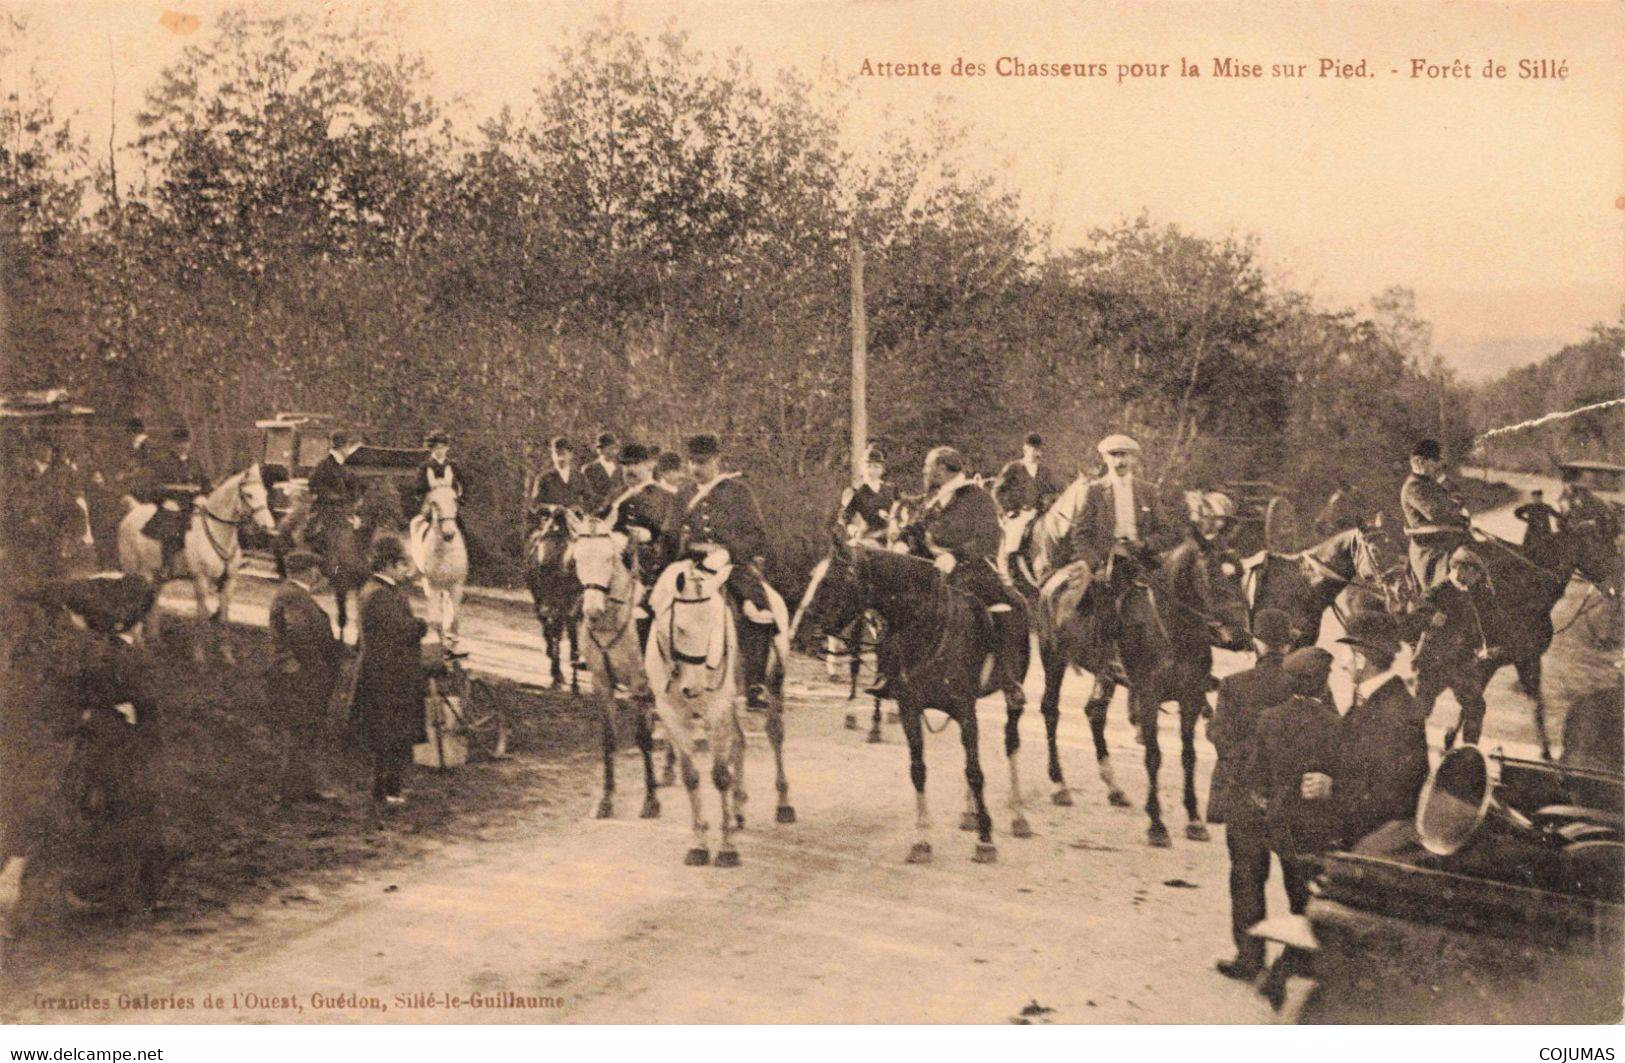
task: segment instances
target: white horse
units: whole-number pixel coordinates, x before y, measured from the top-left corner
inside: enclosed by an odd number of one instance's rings
[[[660,810],[653,767],[653,742],[650,702],[636,620],[642,589],[634,567],[636,554],[629,550],[630,540],[625,533],[613,530],[614,517],[590,517],[570,520],[572,539],[564,559],[582,586],[580,626],[574,641],[591,674],[593,695],[600,705],[604,776],[603,793],[596,813],[598,818],[613,817],[614,760],[619,744],[620,697],[632,702],[635,741],[642,755],[646,793],[641,818],[657,818]]]
[[[411,520],[408,539],[412,559],[420,574],[428,606],[429,623],[448,644],[454,644],[458,627],[458,611],[463,598],[468,574],[468,556],[463,536],[457,524],[458,503],[455,491],[450,485],[432,487],[428,492],[421,512]]]
[[[650,592],[652,627],[644,659],[646,676],[654,698],[655,709],[677,751],[683,779],[690,800],[695,843],[685,856],[687,866],[710,864],[709,827],[702,814],[699,793],[700,776],[695,765],[696,747],[689,723],[696,714],[704,720],[712,766],[711,775],[720,800],[721,832],[715,863],[719,867],[739,866],[739,856],[732,843],[732,832],[742,825],[744,738],[738,703],[738,642],[733,615],[723,588],[728,572],[711,573],[686,560],[670,565]]]
[[[212,615],[218,634],[225,632],[236,578],[244,559],[239,543],[239,528],[251,520],[268,533],[275,531],[275,521],[267,506],[267,493],[260,466],[256,464],[222,481],[205,499],[195,505],[182,550],[175,556],[168,571],[162,573],[162,544],[144,534],[142,530],[158,509],[152,503],[136,503],[121,520],[117,530],[120,567],[125,573],[140,575],[158,584],[172,579],[187,578],[192,582],[201,634],[204,620],[209,619],[208,594],[211,585],[218,596],[218,607]],[[228,637],[219,639],[220,656],[229,664],[236,664]],[[142,635],[149,638],[157,618],[154,612],[143,622]],[[203,644],[194,641],[193,656],[201,664],[205,659]]]

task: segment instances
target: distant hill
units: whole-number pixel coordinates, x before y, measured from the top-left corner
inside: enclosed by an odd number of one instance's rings
[[[1619,320],[1625,295],[1618,285],[1602,283],[1561,287],[1536,287],[1494,290],[1416,289],[1418,315],[1434,324],[1434,350],[1467,382],[1490,382],[1516,368],[1528,366],[1569,344],[1583,340],[1592,324]]]
[[[1498,379],[1480,386],[1474,394],[1472,420],[1478,433],[1625,396],[1625,317],[1624,313],[1611,325],[1597,325],[1585,340],[1571,343],[1538,363],[1514,369]],[[1625,460],[1625,407],[1618,407],[1496,437],[1486,442],[1492,449],[1486,456],[1502,467],[1549,472],[1554,461],[1581,457],[1617,461]]]

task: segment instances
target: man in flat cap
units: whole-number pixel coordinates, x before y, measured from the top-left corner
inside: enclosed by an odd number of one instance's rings
[[[1207,821],[1225,824],[1230,865],[1229,886],[1235,956],[1218,962],[1217,969],[1228,977],[1250,980],[1263,969],[1263,942],[1247,932],[1265,916],[1265,890],[1270,868],[1270,851],[1264,813],[1252,801],[1244,779],[1255,745],[1258,718],[1264,710],[1287,701],[1291,693],[1281,665],[1295,638],[1287,615],[1279,610],[1266,607],[1253,619],[1253,638],[1258,660],[1253,667],[1225,677],[1220,683],[1215,710],[1207,731],[1218,757],[1212,775]]]
[[[1043,463],[1043,438],[1037,433],[1031,433],[1025,439],[1022,456],[1007,463],[999,473],[992,493],[1006,519],[1013,519],[1026,512],[1044,512],[1065,487],[1048,464]]]
[[[285,578],[275,592],[269,610],[268,626],[273,650],[272,692],[283,699],[289,736],[283,747],[283,780],[289,797],[305,797],[317,790],[317,780],[310,768],[315,752],[321,748],[328,733],[327,708],[341,669],[342,646],[333,634],[331,619],[312,596],[320,577],[318,556],[307,551],[295,550],[284,557]]]
[[[534,478],[527,491],[526,510],[527,522],[533,529],[539,526],[552,511],[559,508],[585,509],[587,499],[587,491],[580,472],[576,467],[576,455],[571,442],[563,436],[556,436],[550,441],[549,448],[552,468]]]
[[[1393,669],[1399,646],[1398,628],[1393,618],[1385,613],[1357,613],[1350,618],[1347,635],[1337,641],[1347,647],[1346,669],[1354,688],[1340,731],[1338,764],[1332,775],[1338,780],[1341,842],[1350,847],[1384,823],[1412,818],[1429,769],[1425,723],[1402,678]]]
[[[1409,547],[1411,570],[1419,592],[1426,597],[1445,579],[1448,557],[1456,547],[1469,541],[1469,518],[1465,506],[1444,484],[1445,465],[1440,444],[1434,439],[1423,439],[1417,443],[1410,457],[1410,472],[1401,489],[1401,505]]]
[[[1427,707],[1446,686],[1451,686],[1461,707],[1461,738],[1470,744],[1478,741],[1486,708],[1480,683],[1454,683],[1455,678],[1482,669],[1485,675],[1511,660],[1507,648],[1518,636],[1492,592],[1485,563],[1479,553],[1462,544],[1451,551],[1446,563],[1445,578],[1424,600],[1433,612],[1417,643],[1413,663],[1418,673],[1418,701]],[[1452,730],[1445,741],[1452,745],[1457,735]]]
[[[740,609],[742,622],[739,627],[741,661],[749,708],[766,708],[766,665],[771,636],[771,606],[764,587],[762,571],[768,544],[765,522],[755,496],[738,471],[722,471],[720,442],[714,435],[702,434],[689,437],[685,447],[694,487],[686,493],[679,534],[680,552],[711,568],[724,563],[733,565],[726,585]]]
[[[1072,560],[1085,560],[1092,575],[1079,607],[1082,620],[1090,630],[1085,639],[1093,645],[1094,670],[1121,682],[1126,680],[1115,650],[1117,603],[1147,565],[1154,563],[1154,549],[1165,541],[1170,531],[1153,487],[1138,477],[1140,445],[1127,435],[1113,433],[1096,446],[1106,463],[1106,474],[1090,481],[1081,476],[1059,496],[1045,522],[1057,521],[1068,529],[1055,556],[1045,560],[1040,580]]]

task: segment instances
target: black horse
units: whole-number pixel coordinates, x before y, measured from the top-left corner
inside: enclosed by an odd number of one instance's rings
[[[1396,608],[1403,597],[1405,554],[1386,532],[1384,517],[1379,516],[1364,525],[1339,531],[1312,547],[1293,554],[1260,553],[1245,560],[1244,586],[1247,598],[1249,623],[1266,606],[1283,611],[1291,620],[1295,649],[1317,644],[1325,612],[1333,608],[1344,620],[1350,612]]]
[[[1160,704],[1170,701],[1179,703],[1185,807],[1188,814],[1187,837],[1205,841],[1208,835],[1198,813],[1195,783],[1195,724],[1205,713],[1213,663],[1212,646],[1240,650],[1246,643],[1246,611],[1241,592],[1239,560],[1223,549],[1197,550],[1187,565],[1178,563],[1177,551],[1196,549],[1188,545],[1159,555],[1159,565],[1141,575],[1124,577],[1111,596],[1118,603],[1119,652],[1128,678],[1130,718],[1139,731],[1148,779],[1148,841],[1158,847],[1171,844],[1162,818],[1158,789],[1161,754],[1157,725]],[[1068,666],[1087,668],[1099,655],[1089,629],[1077,613],[1084,586],[1091,577],[1080,561],[1054,576],[1037,596],[1034,613],[1045,683],[1040,711],[1045,721],[1054,804],[1073,803],[1060,764],[1057,740],[1060,692]],[[1129,801],[1116,782],[1105,735],[1107,711],[1117,685],[1108,676],[1095,675],[1093,692],[1085,707],[1101,776],[1111,804],[1125,808]]]
[[[930,561],[836,538],[831,554],[815,567],[792,629],[804,646],[823,636],[847,631],[872,608],[882,619],[889,653],[897,664],[892,683],[909,752],[911,777],[917,797],[917,838],[908,855],[908,863],[928,863],[931,855],[923,741],[924,711],[933,707],[958,723],[964,750],[969,805],[961,826],[979,833],[973,860],[988,863],[996,859],[979,756],[976,699],[993,691],[994,658],[999,642],[991,619],[977,601],[950,586]],[[1007,704],[1006,747],[1012,781],[1012,833],[1019,838],[1032,835],[1023,813],[1017,769],[1017,729],[1022,703]],[[1018,662],[1024,674],[1027,661]]]
[[[1516,669],[1522,690],[1533,699],[1534,726],[1543,758],[1551,758],[1542,687],[1542,658],[1555,636],[1552,613],[1576,573],[1599,589],[1607,601],[1619,598],[1620,555],[1612,537],[1594,524],[1581,522],[1567,525],[1554,535],[1521,547],[1481,532],[1473,549],[1484,561],[1494,614],[1447,627],[1421,647],[1414,663],[1417,674],[1416,698],[1420,711],[1430,713],[1440,693],[1451,690],[1461,708],[1457,721],[1446,734],[1446,749],[1459,737],[1470,745],[1478,743],[1486,709],[1484,690],[1491,678],[1508,663]],[[1406,633],[1408,642],[1420,635],[1420,628],[1413,625]]]

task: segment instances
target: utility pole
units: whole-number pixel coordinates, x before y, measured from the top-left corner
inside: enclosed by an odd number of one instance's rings
[[[851,296],[851,394],[850,459],[851,481],[854,487],[861,478],[864,469],[868,437],[866,401],[867,377],[867,335],[864,296],[864,259],[861,245],[855,233],[850,242]]]

